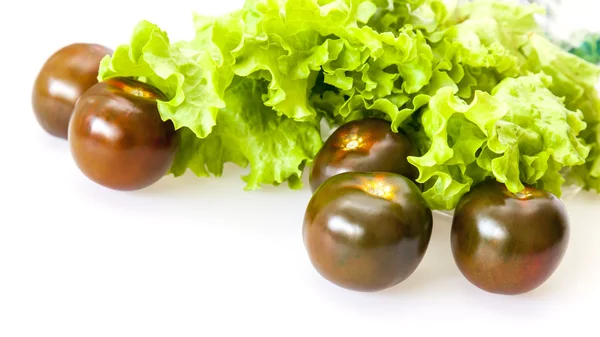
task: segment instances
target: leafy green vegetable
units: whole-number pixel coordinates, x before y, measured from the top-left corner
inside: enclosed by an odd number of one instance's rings
[[[144,20],[134,29],[129,43],[118,47],[113,56],[103,59],[99,74],[100,80],[115,76],[131,76],[150,83],[164,92],[169,100],[158,102],[162,119],[172,120],[181,134],[182,142],[171,171],[177,177],[189,169],[199,176],[220,175],[226,161],[251,169],[244,179],[249,190],[286,181],[294,188],[299,188],[303,168],[310,163],[322,144],[319,124],[324,120],[333,125],[367,117],[378,117],[391,121],[393,130],[404,129],[421,151],[421,155],[409,159],[419,170],[426,200],[436,209],[452,209],[472,185],[491,176],[516,192],[526,184],[539,186],[560,195],[564,180],[600,191],[600,99],[595,88],[600,69],[552,44],[540,31],[535,16],[542,12],[541,8],[488,0],[459,3],[452,0],[247,0],[242,8],[218,17],[194,16],[196,35],[192,40],[171,42],[165,31]]]
[[[422,131],[430,141],[422,149],[424,156],[408,158],[410,162],[418,168],[421,174],[418,181],[426,184],[425,196],[436,209],[451,209],[471,186],[491,176],[506,185],[509,190],[517,192],[523,189],[525,184],[536,185],[559,195],[563,179],[558,172],[559,168],[583,165],[590,150],[577,137],[586,126],[581,112],[568,110],[560,99],[547,88],[551,85],[551,78],[544,75],[532,75],[515,78],[506,78],[490,93],[477,91],[470,105],[454,94],[457,92],[450,87],[441,88],[432,99],[421,117]]]
[[[591,149],[591,151],[584,164],[568,170],[566,176],[570,183],[580,186],[585,189],[591,189],[600,192],[600,97],[597,91],[598,78],[600,77],[600,68],[570,53],[566,53],[546,39],[538,35],[532,35],[523,50],[528,59],[528,67],[533,71],[542,71],[553,77],[553,84],[550,88],[555,95],[565,98],[565,104],[569,109],[582,111],[587,127],[580,136]]]
[[[210,135],[201,139],[188,129],[184,129],[181,135],[183,144],[177,154],[172,172],[176,176],[182,175],[189,167],[197,176],[221,175],[225,162],[231,162],[243,167],[250,165],[251,171],[244,179],[247,184],[246,189],[253,190],[264,184],[279,184],[287,180],[291,188],[298,188],[302,186],[300,180],[303,165],[314,157],[322,145],[320,133],[317,125],[309,122],[296,122],[284,116],[278,116],[260,100],[267,92],[267,81],[236,77],[224,96],[227,107],[219,112],[216,125]]]
[[[423,113],[415,116],[416,121],[409,124],[407,129],[422,150],[423,157],[409,159],[420,169],[420,181],[425,183],[425,196],[435,208],[452,209],[461,197],[474,184],[488,177],[504,182],[510,190],[516,192],[523,188],[524,183],[541,187],[560,196],[565,173],[570,182],[599,191],[598,123],[600,98],[595,88],[600,72],[598,67],[566,52],[541,35],[534,16],[541,11],[535,6],[516,6],[506,2],[479,0],[460,6],[451,19],[440,25],[440,29],[433,34],[432,46],[438,68],[445,70],[457,85],[452,89],[446,87],[438,91]],[[478,110],[479,123],[466,115],[473,109]],[[482,126],[482,122],[493,125],[492,129]],[[452,118],[458,118],[459,122],[452,123]],[[471,123],[479,125],[475,131]]]

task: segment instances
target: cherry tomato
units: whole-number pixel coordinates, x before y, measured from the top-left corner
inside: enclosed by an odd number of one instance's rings
[[[69,126],[69,142],[72,155],[77,165],[88,178],[106,187],[118,190],[137,190],[151,185],[167,174],[172,164],[179,140],[172,121],[162,121],[157,106],[157,99],[164,99],[164,95],[155,88],[136,80],[125,78],[112,78],[95,85],[83,94],[77,103]]]
[[[38,122],[45,131],[54,136],[65,139],[68,137],[68,125],[76,102],[83,93],[98,82],[97,79],[100,62],[104,56],[112,54],[112,50],[99,44],[83,43],[76,43],[64,47],[54,53],[43,65],[35,80],[32,96],[32,104],[34,113]]]
[[[339,127],[328,138],[314,159],[309,176],[310,185],[313,192],[329,178],[337,174],[354,171],[375,172],[388,172],[401,174],[415,181],[418,177],[418,170],[408,162],[407,157],[412,156],[417,156],[418,152],[409,139],[403,132],[392,132],[391,123],[382,119],[372,118],[367,118],[346,123]]]
[[[503,184],[490,180],[477,185],[459,201],[453,219],[451,234],[451,245],[454,258],[460,271],[472,284],[490,293],[513,295],[525,293],[535,289],[547,281],[558,267],[567,249],[569,237],[569,219],[564,205],[557,197],[545,191],[532,187],[527,187],[520,193],[511,193]]]
[[[411,275],[420,264],[428,247],[432,232],[432,213],[417,186],[406,177],[388,172],[345,172],[328,179],[313,195],[307,207],[303,227],[303,238],[311,263],[324,278],[341,287],[353,290],[370,292],[382,290],[401,283]]]

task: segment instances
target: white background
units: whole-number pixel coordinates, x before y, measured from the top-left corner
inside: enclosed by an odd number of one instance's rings
[[[587,329],[585,335],[599,335],[597,324],[600,296],[600,196],[582,195],[566,202],[572,219],[571,245],[560,268],[544,286],[527,295],[510,297],[487,294],[471,286],[457,271],[450,253],[448,220],[438,217],[429,251],[420,267],[407,282],[387,291],[373,294],[356,293],[337,288],[318,276],[307,258],[300,235],[305,206],[311,196],[308,189],[294,192],[284,188],[268,188],[252,193],[242,191],[241,171],[230,167],[221,179],[197,179],[190,175],[176,179],[168,177],[146,190],[130,193],[114,192],[91,183],[78,171],[69,154],[66,142],[46,135],[37,124],[31,111],[30,96],[35,73],[50,54],[64,45],[79,41],[103,43],[112,47],[128,41],[133,26],[141,19],[149,19],[168,31],[175,40],[192,36],[191,10],[217,14],[242,5],[243,0],[149,1],[106,0],[94,2],[46,1],[16,1],[0,8],[0,122],[0,337],[35,336],[88,337],[153,336],[244,336],[254,333],[264,336],[375,336],[439,335],[455,331],[463,335],[540,335],[546,331],[572,332],[573,327]]]

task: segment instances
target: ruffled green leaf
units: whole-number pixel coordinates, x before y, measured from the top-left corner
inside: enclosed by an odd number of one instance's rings
[[[421,133],[430,140],[421,157],[412,157],[408,160],[420,170],[419,182],[425,184],[425,195],[435,208],[452,209],[471,185],[481,182],[485,177],[492,177],[505,184],[510,191],[517,192],[523,189],[525,184],[538,186],[560,196],[563,179],[558,172],[560,168],[577,166],[584,164],[590,150],[577,136],[586,128],[581,111],[568,110],[560,98],[554,95],[549,88],[552,84],[550,77],[541,74],[504,79],[491,93],[477,91],[472,102],[467,103],[456,95],[456,91],[449,87],[441,88],[432,99],[420,119],[422,127]]]
[[[600,142],[600,95],[597,89],[598,81],[600,77],[600,68],[576,56],[566,52],[540,35],[531,34],[523,50],[528,59],[527,67],[534,71],[542,71],[552,77],[552,84],[550,88],[555,95],[564,98],[566,106],[572,110],[580,110],[583,114],[583,119],[587,125],[587,129],[582,132],[581,137],[590,147],[591,151],[584,164],[568,171],[566,176],[569,182],[588,190],[595,190],[600,192],[600,151],[597,146]]]
[[[298,188],[302,186],[300,179],[305,165],[310,163],[322,145],[322,141],[318,125],[308,122],[297,122],[284,116],[278,116],[271,108],[264,105],[261,98],[268,90],[266,81],[236,77],[227,90],[224,97],[227,107],[220,111],[217,118],[217,124],[210,135],[203,139],[197,137],[189,130],[181,130],[182,144],[177,154],[171,172],[176,176],[182,175],[189,169],[198,176],[205,177],[212,175],[221,176],[224,164],[230,162],[242,167],[250,167],[250,173],[244,177],[247,190],[254,190],[263,185],[278,185],[287,180],[291,188]]]

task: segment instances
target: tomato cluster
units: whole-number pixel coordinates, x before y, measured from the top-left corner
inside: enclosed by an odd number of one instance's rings
[[[411,276],[421,263],[428,248],[432,232],[432,212],[415,181],[419,174],[406,158],[419,153],[404,134],[393,132],[390,123],[384,120],[364,119],[343,124],[329,137],[311,166],[310,179],[313,195],[306,210],[303,228],[304,243],[313,266],[326,279],[344,288],[361,291],[378,291],[396,285]],[[494,180],[487,180],[474,186],[460,201],[454,212],[451,233],[452,254],[461,273],[474,285],[488,292],[500,294],[519,294],[531,291],[547,281],[560,264],[568,245],[569,233],[569,222],[565,207],[557,197],[543,190],[529,187],[519,193],[512,193],[502,184]]]
[[[137,80],[129,78],[112,78],[102,82],[97,79],[101,60],[112,53],[111,49],[102,45],[86,43],[76,43],[64,47],[52,54],[42,67],[35,81],[32,97],[32,104],[35,115],[42,128],[52,135],[67,140],[74,160],[82,172],[91,180],[103,186],[117,190],[135,190],[147,187],[159,180],[168,172],[173,162],[179,139],[172,122],[162,120],[157,107],[157,100],[165,98],[163,94],[155,88]]]

